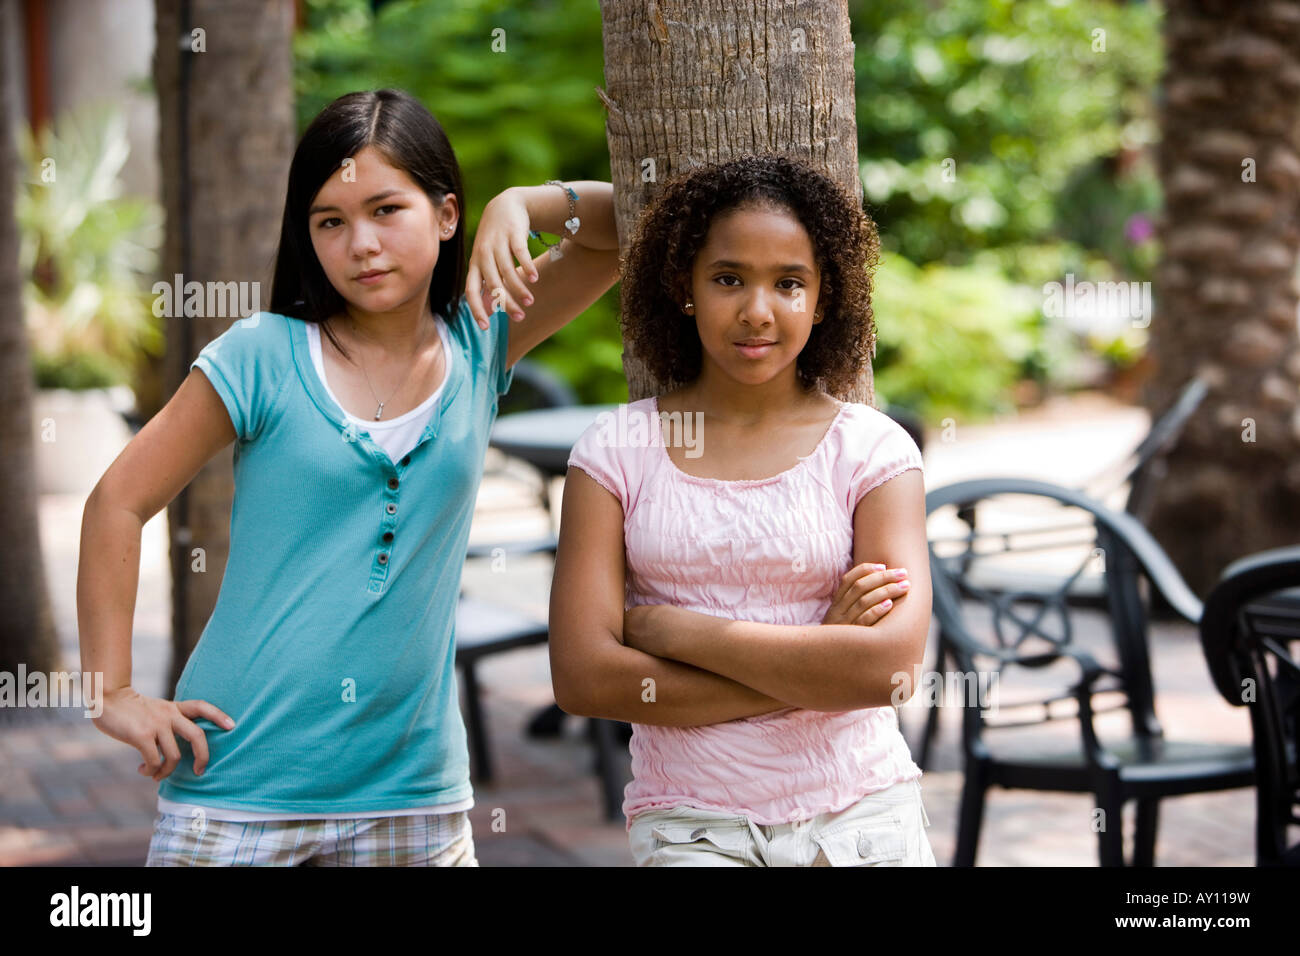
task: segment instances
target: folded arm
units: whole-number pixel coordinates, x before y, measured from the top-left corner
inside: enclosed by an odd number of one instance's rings
[[[550,665],[556,700],[561,709],[571,714],[663,726],[703,726],[770,712],[790,705],[725,676],[685,663],[653,655],[623,644],[625,596],[625,558],[622,509],[618,499],[579,468],[570,468],[565,484],[560,535],[550,602]]]
[[[799,707],[827,712],[903,703],[913,688],[913,668],[921,664],[931,619],[931,587],[926,536],[923,475],[919,470],[908,470],[870,491],[858,505],[854,517],[854,563],[877,559],[890,567],[906,567],[912,586],[907,596],[896,601],[889,614],[872,626],[840,625],[784,626],[714,617],[667,605],[632,610],[628,613],[642,615],[630,631],[629,644],[662,658],[702,668]]]

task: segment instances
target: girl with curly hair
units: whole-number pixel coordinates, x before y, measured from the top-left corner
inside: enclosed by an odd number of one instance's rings
[[[583,433],[570,458],[551,604],[550,657],[556,700],[569,713],[631,722],[632,777],[623,800],[631,848],[637,865],[934,865],[916,767],[900,731],[894,707],[909,695],[907,679],[922,659],[931,611],[921,454],[904,429],[871,406],[837,400],[855,381],[874,344],[870,279],[880,251],[875,227],[856,200],[801,161],[778,154],[706,166],[673,178],[644,210],[621,273],[625,340],[668,391],[618,408]]]

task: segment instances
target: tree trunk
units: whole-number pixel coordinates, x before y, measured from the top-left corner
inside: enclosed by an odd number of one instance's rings
[[[636,218],[661,182],[677,171],[697,165],[770,152],[785,152],[802,157],[857,197],[862,195],[857,159],[853,51],[846,1],[795,4],[747,0],[601,0],[606,89],[597,91],[607,109],[607,131],[621,250],[625,252]],[[635,354],[623,352],[631,401],[663,391]],[[873,404],[872,374],[868,364],[853,391],[838,398]]]
[[[1193,372],[1202,371],[1211,381],[1211,392],[1172,453],[1148,523],[1194,590],[1205,596],[1227,564],[1242,555],[1300,541],[1300,344],[1297,340],[1297,263],[1300,258],[1300,143],[1300,1],[1168,0],[1165,27],[1167,53],[1159,166],[1165,193],[1161,262],[1157,272],[1158,310],[1150,327],[1154,373],[1143,398],[1154,417],[1165,410]]]
[[[14,675],[20,662],[30,672],[48,672],[62,669],[45,576],[40,543],[32,409],[34,384],[22,300],[14,188],[18,178],[14,129],[19,119],[10,109],[19,100],[9,81],[16,68],[8,57],[13,48],[8,41],[0,42],[0,458],[0,541],[5,542],[0,549],[0,670]],[[12,0],[0,0],[0,37],[12,37],[18,34],[18,12]],[[69,188],[50,183],[46,188]]]
[[[292,0],[191,0],[189,23],[182,23],[183,5],[159,0],[156,4],[157,35],[154,70],[160,113],[160,150],[166,226],[161,279],[170,285],[179,273],[183,282],[257,282],[261,307],[269,305],[271,275],[295,134],[292,89],[291,42],[295,11]],[[211,461],[168,507],[173,581],[173,635],[172,688],[214,608],[229,551],[229,521],[233,492],[232,445]],[[231,325],[237,315],[186,317],[181,307],[168,317],[164,385],[167,397],[175,392],[201,348]],[[202,51],[188,48],[193,30],[201,30]]]

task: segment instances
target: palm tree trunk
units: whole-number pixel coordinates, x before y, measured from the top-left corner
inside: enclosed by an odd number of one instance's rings
[[[191,0],[187,3],[159,0],[156,4],[157,37],[154,70],[160,113],[160,154],[167,225],[160,277],[170,284],[178,273],[185,282],[260,282],[262,304],[269,304],[270,281],[295,133],[292,91],[291,44],[295,10],[292,0]],[[229,521],[233,490],[231,447],[211,461],[169,507],[173,585],[173,688],[215,605],[229,550]],[[201,348],[231,325],[233,316],[187,317],[168,317],[164,382],[167,397],[175,392]],[[202,29],[203,52],[181,48],[195,29]]]
[[[690,165],[776,151],[800,155],[855,196],[862,196],[857,157],[853,60],[854,52],[846,1],[780,5],[759,0],[601,0],[606,89],[597,91],[607,109],[607,130],[621,250],[625,251],[634,223],[658,183]],[[624,361],[631,401],[663,391],[635,354],[625,350]],[[873,403],[872,375],[869,364],[851,394],[839,398]],[[645,175],[653,162],[653,179]]]
[[[1148,523],[1195,591],[1206,595],[1227,563],[1247,553],[1300,541],[1300,343],[1297,338],[1297,264],[1300,259],[1300,1],[1167,0],[1165,27],[1167,52],[1159,165],[1165,196],[1161,262],[1157,272],[1158,309],[1150,329],[1155,371],[1143,400],[1154,416],[1164,410],[1193,372],[1204,371],[1212,390],[1171,455]]]
[[[15,72],[9,42],[0,42],[0,461],[0,591],[0,670],[14,675],[20,662],[29,673],[61,670],[60,654],[47,587],[40,543],[32,410],[34,385],[23,309],[14,190],[18,174],[12,107],[18,100],[9,79]],[[17,9],[9,0],[0,0],[0,36],[11,37],[17,33]]]

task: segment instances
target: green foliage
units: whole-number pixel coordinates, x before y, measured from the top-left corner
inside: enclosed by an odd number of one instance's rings
[[[386,3],[375,15],[362,0],[309,0],[309,27],[295,37],[297,111],[301,129],[330,101],[348,92],[392,86],[407,90],[420,99],[446,129],[464,173],[470,228],[489,199],[508,186],[553,179],[609,179],[603,108],[594,90],[604,82],[600,10],[587,0],[550,0],[503,8],[497,0],[442,0],[435,4],[407,1]]]
[[[1160,184],[1151,157],[1145,154],[1125,152],[1120,154],[1132,168],[1122,172],[1110,157],[1097,160],[1078,170],[1056,199],[1056,218],[1060,234],[1080,246],[1097,250],[1126,278],[1147,281],[1153,278],[1159,247],[1153,236],[1154,224],[1162,203]]]
[[[623,348],[619,331],[617,287],[528,355],[556,372],[575,387],[581,401],[593,403],[618,403],[628,401],[629,394],[622,363]]]
[[[41,389],[53,389],[60,388],[78,390],[102,388],[123,382],[120,368],[99,352],[72,351],[51,355],[36,350],[32,357],[36,386]]]
[[[1045,239],[1061,233],[1058,201],[1069,194],[1073,175],[1098,159],[1154,142],[1157,133],[1151,97],[1162,64],[1159,11],[1155,4],[1118,4],[1061,0],[953,0],[888,4],[851,0],[850,13],[855,40],[856,101],[862,178],[886,245],[915,262],[965,261],[973,250]],[[1095,30],[1104,30],[1105,52],[1093,48],[1102,38]]]
[[[38,380],[42,385],[81,388],[128,382],[140,350],[160,355],[163,343],[160,324],[152,313],[148,281],[156,266],[156,250],[161,243],[162,215],[156,203],[122,196],[119,175],[130,151],[122,114],[97,104],[61,116],[36,139],[28,126],[20,126],[19,147],[22,167],[16,197],[16,216],[21,236],[19,253],[25,311]]]
[[[1009,396],[1012,385],[1036,364],[1046,361],[1039,351],[1039,299],[1030,288],[1009,283],[999,270],[982,265],[952,267],[937,263],[919,268],[897,254],[885,253],[877,272],[873,303],[877,326],[877,356],[874,364],[876,392],[892,404],[906,406],[931,423],[951,414],[965,419],[1012,410]]]

